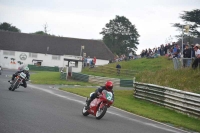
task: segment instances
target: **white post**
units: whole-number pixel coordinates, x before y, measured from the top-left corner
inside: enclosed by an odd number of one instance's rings
[[[81,48],[80,55],[81,57],[82,49],[82,45]]]

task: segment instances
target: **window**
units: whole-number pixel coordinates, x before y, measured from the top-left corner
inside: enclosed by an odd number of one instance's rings
[[[52,59],[55,60],[60,60],[60,56],[54,55],[52,55]]]
[[[8,51],[4,50],[3,53],[3,55],[8,55],[15,56],[15,52],[13,51]]]
[[[29,57],[36,58],[37,58],[37,54],[35,53],[29,53]]]

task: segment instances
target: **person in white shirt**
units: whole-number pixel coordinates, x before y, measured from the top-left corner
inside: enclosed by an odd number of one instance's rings
[[[195,59],[192,64],[192,68],[195,69],[197,68],[200,63],[200,54],[199,45],[197,44],[192,48],[194,48],[195,54]]]

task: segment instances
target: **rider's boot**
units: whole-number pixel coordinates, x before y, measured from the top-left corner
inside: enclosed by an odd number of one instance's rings
[[[7,81],[10,83],[12,83],[12,80]]]
[[[89,109],[89,106],[92,101],[92,99],[90,97],[87,102],[86,109],[85,107],[86,110]]]

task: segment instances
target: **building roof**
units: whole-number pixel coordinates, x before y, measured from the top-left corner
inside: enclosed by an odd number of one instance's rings
[[[58,37],[43,35],[30,34],[24,33],[20,33],[4,31],[0,31],[0,48],[1,50],[20,51],[24,52],[41,53],[45,54],[62,55],[71,55],[80,56],[81,48],[82,45],[84,45],[84,49],[81,51],[87,55],[85,56],[90,56],[92,59],[94,56],[98,59],[102,59],[107,60],[115,58],[113,54],[109,49],[103,42],[98,40],[81,39],[62,37]]]

